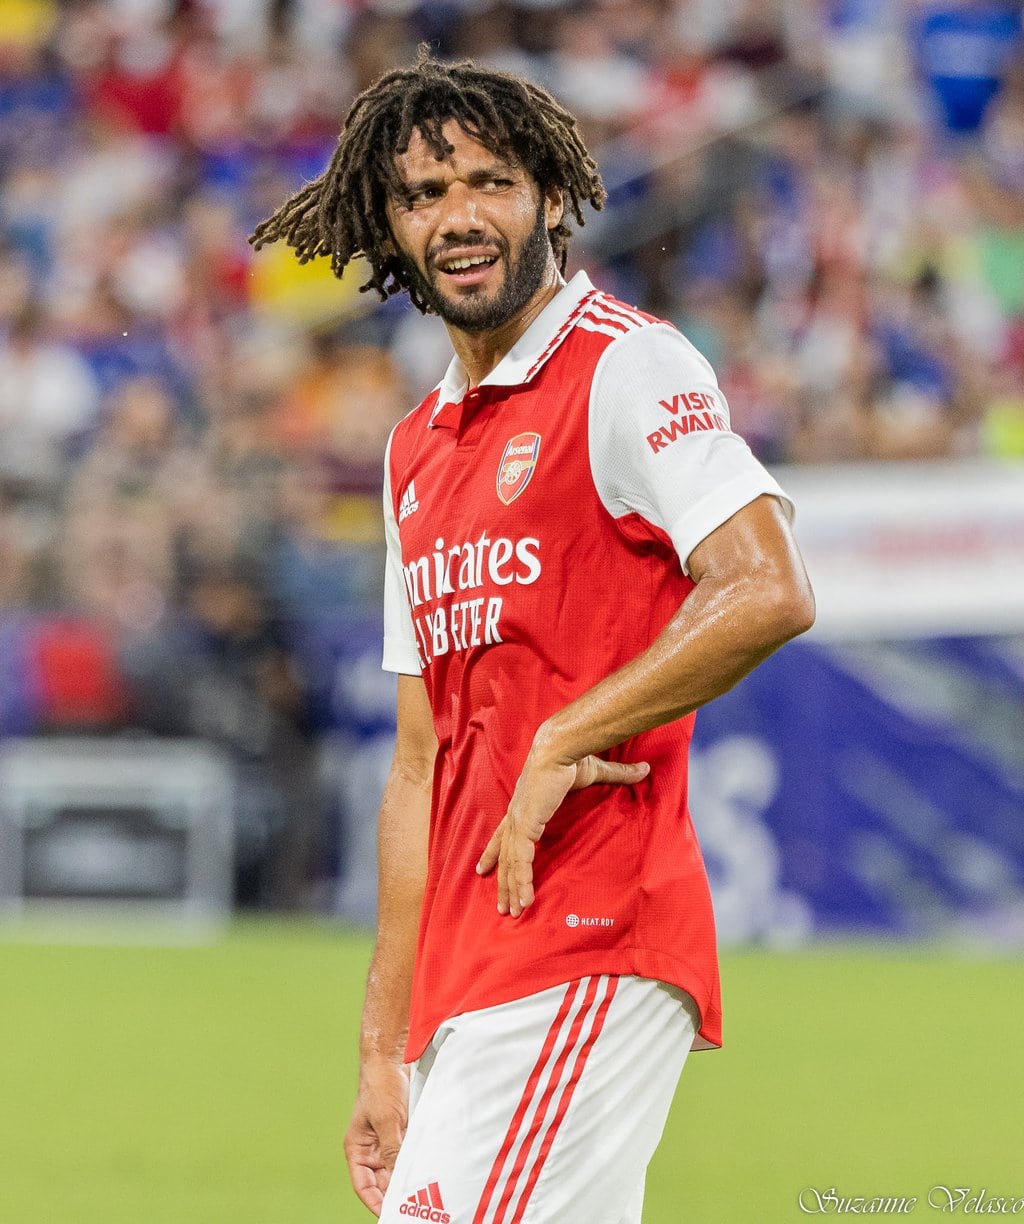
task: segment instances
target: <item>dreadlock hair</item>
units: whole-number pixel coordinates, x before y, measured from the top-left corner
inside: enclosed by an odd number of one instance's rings
[[[249,241],[257,248],[284,238],[301,263],[329,255],[333,273],[340,277],[350,261],[361,253],[368,261],[372,275],[361,291],[376,290],[382,299],[407,289],[415,307],[427,310],[395,248],[386,216],[387,199],[402,193],[394,158],[407,152],[414,129],[419,131],[439,162],[454,151],[442,134],[443,123],[451,120],[495,154],[522,166],[545,193],[550,188],[562,189],[567,208],[582,227],[584,201],[599,210],[607,197],[594,160],[588,153],[575,118],[545,90],[513,74],[478,68],[470,61],[446,65],[431,57],[429,46],[421,44],[415,66],[390,71],[355,99],[345,120],[334,155],[324,173],[285,202],[274,214],[257,226]],[[571,231],[564,215],[559,225],[548,232],[554,256],[564,274]]]

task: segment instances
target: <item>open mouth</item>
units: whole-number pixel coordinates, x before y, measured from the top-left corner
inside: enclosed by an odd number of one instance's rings
[[[499,257],[491,254],[477,254],[446,258],[439,261],[439,265],[442,271],[449,280],[460,285],[473,285],[485,280],[490,270],[497,262]]]

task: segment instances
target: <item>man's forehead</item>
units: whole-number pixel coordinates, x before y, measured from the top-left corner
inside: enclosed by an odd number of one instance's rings
[[[395,155],[395,164],[402,178],[428,173],[442,164],[457,164],[461,163],[518,165],[511,151],[499,151],[483,140],[467,132],[454,120],[447,120],[442,127],[442,137],[447,144],[453,147],[453,151],[439,158],[436,150],[418,126],[411,133],[407,150]]]

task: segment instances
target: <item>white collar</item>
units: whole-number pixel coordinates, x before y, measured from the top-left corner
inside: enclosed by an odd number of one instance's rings
[[[557,349],[570,331],[584,301],[594,294],[595,290],[586,273],[581,271],[560,289],[497,365],[481,382],[480,386],[518,386],[529,382]],[[438,387],[438,398],[431,415],[430,425],[444,406],[461,402],[468,388],[468,377],[461,359],[455,355]]]

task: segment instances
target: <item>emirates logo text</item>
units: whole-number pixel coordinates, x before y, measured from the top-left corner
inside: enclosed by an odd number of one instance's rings
[[[501,642],[500,620],[504,597],[481,595],[465,599],[446,598],[485,587],[529,586],[536,582],[542,571],[539,555],[540,541],[532,536],[514,540],[504,537],[492,539],[484,532],[476,541],[450,545],[440,538],[436,540],[434,550],[402,567],[422,666],[447,653]],[[418,613],[418,609],[428,604],[435,605],[432,610]]]

